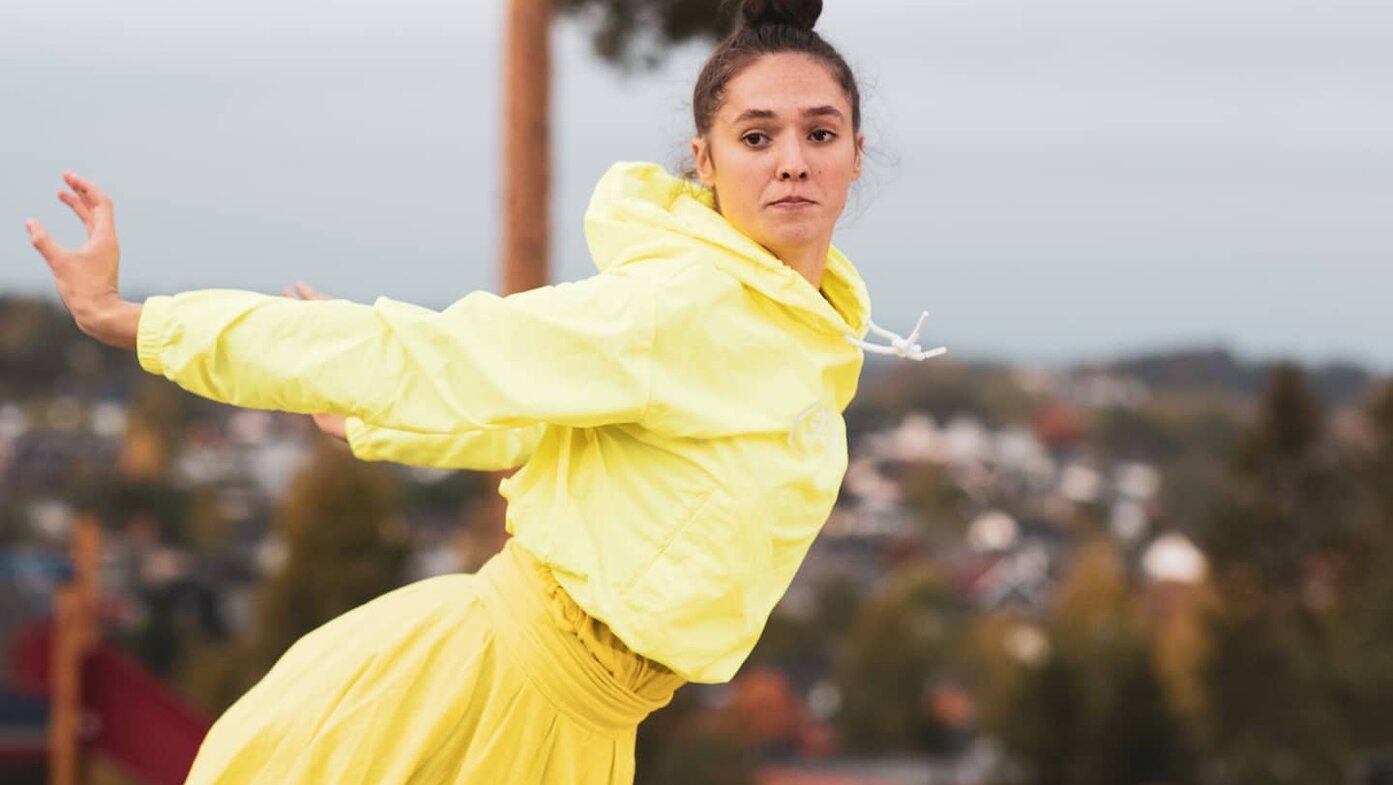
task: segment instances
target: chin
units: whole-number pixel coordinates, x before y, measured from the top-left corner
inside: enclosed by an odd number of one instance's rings
[[[796,248],[811,244],[816,242],[825,235],[825,227],[813,225],[809,222],[800,222],[795,225],[779,227],[774,227],[767,235],[768,241],[774,246],[782,248]]]

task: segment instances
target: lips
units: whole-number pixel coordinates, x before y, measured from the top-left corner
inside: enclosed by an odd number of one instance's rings
[[[786,197],[771,203],[775,205],[785,205],[792,206],[797,205],[814,204],[814,202],[805,198],[799,197]]]

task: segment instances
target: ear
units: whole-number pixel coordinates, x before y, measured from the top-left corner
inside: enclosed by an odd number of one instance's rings
[[[852,176],[852,180],[857,180],[861,177],[865,138],[864,133],[858,132],[856,136],[856,140]]]
[[[709,143],[699,135],[691,140],[692,153],[700,180],[703,186],[709,188],[714,185],[714,167],[711,160]]]

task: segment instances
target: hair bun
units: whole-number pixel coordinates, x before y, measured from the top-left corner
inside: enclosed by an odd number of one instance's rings
[[[812,31],[821,14],[823,5],[822,0],[745,0],[741,10],[744,26],[752,28],[775,25],[782,25]]]

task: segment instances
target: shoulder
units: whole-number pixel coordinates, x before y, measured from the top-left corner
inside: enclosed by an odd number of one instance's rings
[[[606,273],[627,276],[647,290],[661,310],[671,313],[690,312],[701,312],[720,305],[741,294],[742,286],[737,280],[723,272],[715,264],[696,259],[687,258],[681,259],[656,258],[633,262]]]

